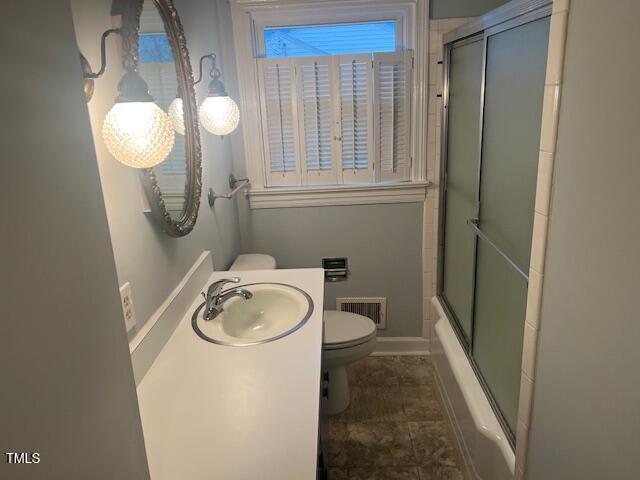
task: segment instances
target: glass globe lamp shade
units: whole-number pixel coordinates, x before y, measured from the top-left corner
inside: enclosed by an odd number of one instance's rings
[[[201,125],[209,132],[216,135],[226,135],[234,131],[237,127],[239,123],[239,110],[235,101],[227,95],[221,96],[208,96],[201,104],[199,110],[199,117]]]
[[[168,108],[168,115],[171,122],[175,131],[181,135],[185,135],[185,127],[184,118],[183,101],[181,97],[176,97],[171,103]]]
[[[149,101],[139,102],[116,102],[108,113],[103,124],[102,133],[107,148],[114,158],[125,165],[135,168],[149,168],[158,164],[167,158],[173,147],[175,135],[173,126],[166,113],[154,103]]]

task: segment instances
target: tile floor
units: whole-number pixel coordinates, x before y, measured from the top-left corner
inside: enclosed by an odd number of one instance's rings
[[[438,398],[433,376],[432,366],[428,357],[420,356],[399,357],[368,357],[350,366],[348,370],[351,392],[351,400],[349,408],[341,414],[330,417],[328,448],[329,480],[463,480],[453,439],[444,418],[445,414]]]

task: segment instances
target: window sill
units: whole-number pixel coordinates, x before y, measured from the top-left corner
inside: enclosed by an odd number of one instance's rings
[[[427,181],[362,185],[317,186],[297,187],[274,187],[258,189],[252,189],[248,191],[249,205],[250,209],[281,208],[287,208],[321,206],[360,205],[372,204],[409,203],[424,202],[427,190],[431,183]]]

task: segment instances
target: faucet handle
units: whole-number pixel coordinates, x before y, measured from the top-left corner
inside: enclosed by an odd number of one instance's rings
[[[238,277],[228,278],[222,279],[212,283],[208,288],[206,295],[204,293],[205,298],[218,296],[222,289],[225,284],[230,283],[239,283],[241,279]]]

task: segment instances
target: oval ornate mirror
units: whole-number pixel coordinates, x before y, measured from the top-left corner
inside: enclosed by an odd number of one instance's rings
[[[175,139],[172,151],[164,161],[152,168],[141,170],[142,182],[152,211],[166,233],[174,238],[186,235],[195,227],[201,195],[201,151],[192,71],[183,28],[172,0],[117,0],[113,3],[120,3],[124,8],[120,9],[124,29],[123,42],[125,61],[137,66],[138,71],[149,87],[149,92],[154,98],[159,107],[169,114],[175,129]]]

